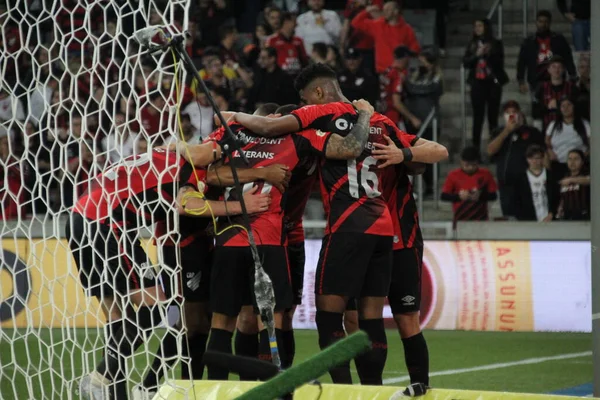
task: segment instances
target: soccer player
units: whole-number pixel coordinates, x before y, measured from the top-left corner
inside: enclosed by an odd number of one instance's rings
[[[388,293],[392,264],[392,246],[393,226],[387,205],[381,195],[381,182],[383,171],[371,153],[377,143],[385,145],[389,139],[386,135],[395,136],[405,145],[401,153],[406,159],[429,163],[438,161],[440,155],[447,156],[447,151],[428,141],[416,140],[413,147],[389,119],[377,113],[370,119],[369,135],[360,138],[358,151],[345,162],[331,160],[326,154],[320,166],[322,195],[327,218],[327,227],[317,270],[315,286],[317,309],[317,323],[320,347],[324,348],[345,335],[342,326],[343,314],[349,298],[356,297],[360,314],[359,327],[368,333],[374,345],[372,350],[356,359],[358,373],[363,384],[380,384],[387,354],[387,341],[382,319],[384,301]],[[315,64],[304,69],[296,80],[296,87],[304,101],[310,105],[295,111],[289,116],[272,119],[266,119],[241,113],[235,115],[235,120],[256,132],[269,137],[302,129],[316,129],[317,136],[321,132],[335,132],[346,139],[353,125],[357,124],[356,111],[342,94],[334,71],[322,64]],[[334,383],[351,383],[349,363],[330,371]]]
[[[201,208],[207,203],[189,193],[203,188],[205,176],[203,171],[193,169],[192,165],[200,167],[220,158],[221,150],[219,144],[204,144],[189,147],[180,158],[175,152],[159,149],[126,159],[123,163],[117,164],[96,177],[89,193],[78,200],[72,212],[70,222],[66,228],[66,235],[79,271],[80,280],[88,295],[97,297],[107,321],[105,358],[93,373],[83,377],[80,386],[82,398],[106,398],[105,386],[111,384],[110,393],[117,398],[128,398],[124,373],[125,357],[131,355],[142,339],[142,330],[150,328],[163,320],[165,313],[163,307],[166,297],[156,278],[156,273],[139,241],[140,228],[165,219],[173,207],[168,204],[176,201],[180,212],[184,213],[188,207]],[[269,195],[248,195],[253,212],[269,208]],[[222,203],[209,203],[216,215],[242,212],[237,201],[225,207]],[[133,304],[138,307],[131,320],[127,315]]]
[[[211,332],[208,349],[231,353],[231,338],[236,323],[236,319],[242,305],[252,304],[253,300],[252,282],[254,268],[246,233],[235,227],[218,237],[211,279],[211,291],[214,295],[211,299],[211,308],[213,312]],[[252,167],[258,167],[281,161],[293,170],[303,156],[310,151],[316,151],[331,158],[350,158],[360,151],[364,143],[364,139],[368,134],[368,124],[373,108],[365,101],[355,102],[356,107],[361,110],[361,116],[346,138],[328,132],[309,130],[299,134],[266,139],[258,136],[239,124],[231,123],[231,127],[242,143]],[[273,200],[269,211],[255,216],[251,222],[264,268],[273,283],[276,300],[275,311],[275,325],[277,330],[279,347],[282,348],[281,331],[284,311],[292,306],[292,294],[283,231],[282,196],[281,191],[257,181],[260,190],[270,192]],[[260,352],[263,358],[268,358],[270,354],[267,334],[264,329],[261,333],[261,346]],[[227,371],[217,368],[209,368],[208,379],[227,379]],[[228,161],[242,166],[240,157],[235,153],[233,159]],[[228,166],[219,169],[219,175],[225,175]],[[236,226],[236,217],[226,227]],[[231,190],[228,195],[235,196],[240,195]],[[282,359],[283,365],[287,363],[287,359]],[[286,353],[282,351],[281,356],[285,357]]]

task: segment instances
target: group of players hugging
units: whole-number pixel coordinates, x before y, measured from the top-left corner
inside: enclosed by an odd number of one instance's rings
[[[186,329],[168,329],[143,382],[134,388],[134,399],[152,398],[167,365],[174,365],[180,345],[188,362],[182,364],[182,379],[202,379],[204,350],[232,353],[232,337],[236,354],[270,360],[269,337],[257,315],[253,289],[254,263],[243,221],[240,195],[245,201],[262,266],[272,281],[275,297],[275,328],[283,370],[292,365],[295,349],[292,316],[302,297],[305,255],[302,216],[312,188],[319,182],[327,223],[315,277],[316,321],[321,350],[359,328],[368,334],[373,348],[354,360],[361,384],[380,385],[388,351],[382,311],[387,297],[402,340],[411,383],[404,394],[418,397],[428,389],[428,349],[419,324],[420,288],[423,242],[409,175],[422,173],[425,166],[447,158],[447,148],[402,131],[364,100],[349,102],[341,91],[334,71],[321,63],[304,68],[295,84],[306,106],[264,104],[252,114],[234,113],[227,123],[244,150],[249,166],[235,150],[229,160],[221,149],[230,140],[221,126],[201,144],[175,143],[125,160],[97,176],[90,190],[74,207],[66,231],[82,284],[89,296],[97,296],[106,319],[104,357],[92,373],[81,378],[80,392],[83,399],[128,399],[125,362],[145,340],[147,333],[166,320],[166,309],[184,297],[183,315],[178,324]],[[140,243],[142,227],[155,226],[154,240],[158,249],[162,275],[156,271]],[[353,383],[348,362],[329,371],[334,383]],[[227,380],[229,371],[211,366],[207,368],[208,380]],[[236,193],[231,166],[236,166],[244,193]]]

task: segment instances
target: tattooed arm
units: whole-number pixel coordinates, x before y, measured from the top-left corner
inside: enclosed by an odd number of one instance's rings
[[[370,123],[370,119],[373,113],[373,107],[366,103],[369,107],[359,108],[359,116],[357,121],[348,135],[344,137],[337,134],[332,134],[328,142],[325,151],[326,158],[339,160],[352,159],[359,157],[362,152],[369,137]]]

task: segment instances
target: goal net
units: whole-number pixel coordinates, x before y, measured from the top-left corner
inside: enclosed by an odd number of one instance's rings
[[[123,162],[127,156],[145,154],[154,146],[173,140],[178,133],[179,90],[185,81],[183,69],[176,71],[174,58],[170,52],[152,57],[134,41],[133,32],[149,25],[163,25],[180,32],[187,28],[189,0],[10,0],[0,3],[0,225],[0,399],[78,399],[80,379],[92,372],[104,357],[107,315],[115,310],[103,310],[96,298],[85,293],[81,277],[65,235],[69,212],[90,187],[98,183],[96,176]],[[153,223],[131,233],[147,252],[152,273],[163,277],[174,289],[165,302],[171,305],[168,325],[164,316],[160,318],[161,329],[144,331],[142,346],[120,366],[131,394],[132,386],[141,382],[157,353],[161,337],[168,331],[178,337],[177,356],[158,364],[168,378],[180,377],[178,370],[186,361],[182,331],[177,324],[182,304],[179,287],[179,265],[166,265],[159,247],[166,237],[176,237],[178,223],[175,217],[167,226],[165,236],[153,237]],[[115,306],[127,319],[137,308],[128,297],[115,296]],[[152,207],[164,207],[166,214],[174,211],[169,201],[158,201]],[[102,275],[103,285],[119,284]],[[173,359],[178,361],[172,369],[166,366]]]

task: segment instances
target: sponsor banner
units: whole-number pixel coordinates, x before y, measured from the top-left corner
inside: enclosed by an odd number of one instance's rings
[[[591,251],[589,242],[462,241],[429,241],[425,243],[422,279],[421,324],[424,328],[433,329],[496,331],[591,331]],[[314,299],[314,277],[320,249],[320,241],[308,240],[306,244],[306,260],[303,303],[296,311],[294,327],[316,330]],[[387,305],[384,314],[388,328],[393,326],[391,311]]]
[[[220,381],[188,381],[176,380],[165,383],[155,397],[166,400],[196,400],[204,399],[219,400],[234,399],[263,383],[257,382]],[[341,399],[364,400],[398,400],[406,398],[402,394],[404,387],[380,386],[342,385],[327,384],[311,385],[307,384],[295,390],[294,399],[305,399],[336,400]],[[491,392],[456,390],[432,389],[425,395],[418,398],[424,400],[557,400],[564,400],[578,398],[565,396],[551,395]],[[263,398],[269,398],[268,391]]]

